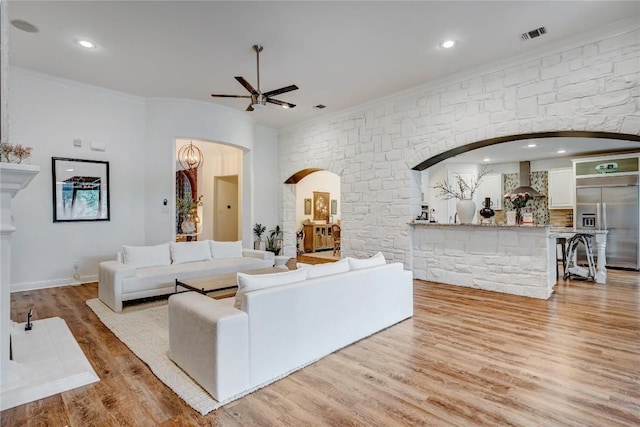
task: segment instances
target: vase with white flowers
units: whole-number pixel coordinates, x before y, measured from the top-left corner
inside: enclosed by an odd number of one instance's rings
[[[446,179],[433,186],[434,189],[438,190],[438,196],[445,200],[454,199],[458,199],[456,206],[456,212],[461,223],[464,224],[471,224],[476,211],[475,207],[475,203],[472,199],[480,184],[483,177],[491,172],[485,165],[478,175],[469,179],[465,179],[459,174],[455,174],[455,184]]]

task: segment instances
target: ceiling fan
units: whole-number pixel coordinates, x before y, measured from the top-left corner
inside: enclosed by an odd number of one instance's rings
[[[260,79],[259,56],[260,52],[264,49],[259,45],[253,45],[252,48],[256,52],[257,62],[257,89],[254,89],[251,84],[246,81],[243,77],[236,76],[235,79],[245,88],[249,91],[251,95],[233,95],[211,94],[212,97],[246,98],[251,99],[251,101],[245,111],[253,111],[257,108],[263,108],[267,102],[270,103],[279,105],[285,108],[293,108],[297,105],[271,98],[273,96],[299,89],[296,85],[291,85],[263,93],[260,90]]]

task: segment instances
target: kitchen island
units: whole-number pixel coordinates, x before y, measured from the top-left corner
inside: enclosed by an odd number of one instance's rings
[[[415,278],[453,285],[469,287],[542,299],[548,299],[556,282],[556,238],[558,234],[548,226],[526,226],[441,224],[412,222],[410,226],[412,268]],[[596,233],[598,245],[598,268],[596,278],[602,284],[606,278],[606,270],[604,270],[604,239],[599,239]],[[580,231],[569,230],[564,233],[575,233]]]

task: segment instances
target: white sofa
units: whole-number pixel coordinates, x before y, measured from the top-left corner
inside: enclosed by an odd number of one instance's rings
[[[169,297],[169,334],[171,359],[216,399],[221,402],[267,384],[339,349],[412,316],[413,312],[413,289],[412,272],[404,270],[402,264],[396,263],[368,266],[365,260],[346,259],[334,264],[348,265],[342,272],[328,271],[332,268],[316,266],[270,275],[253,276],[238,274],[239,291],[236,298],[216,300],[194,292],[177,294]],[[280,276],[285,284],[279,284],[273,276]]]
[[[220,242],[207,240],[198,242],[169,243],[153,246],[124,246],[123,251],[118,253],[117,260],[100,262],[99,267],[99,299],[117,313],[121,311],[123,301],[173,293],[175,289],[175,280],[196,278],[218,274],[225,274],[270,267],[274,266],[274,254],[270,252],[242,248],[241,242]]]

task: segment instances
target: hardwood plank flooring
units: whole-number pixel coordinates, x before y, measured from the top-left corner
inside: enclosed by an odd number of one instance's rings
[[[415,280],[414,293],[414,317],[343,349],[279,381],[203,417],[190,408],[168,388],[99,321],[84,301],[97,296],[97,283],[16,293],[12,294],[12,319],[23,322],[29,308],[34,306],[34,319],[55,316],[64,318],[102,381],[0,413],[1,426],[208,426],[294,426],[303,425],[326,426],[628,426],[640,425],[640,273],[609,270],[607,286],[585,281],[559,281],[551,298],[545,301]]]

